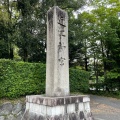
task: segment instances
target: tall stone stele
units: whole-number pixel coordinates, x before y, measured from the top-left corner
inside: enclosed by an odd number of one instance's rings
[[[90,100],[89,96],[83,95],[70,96],[69,89],[69,68],[68,47],[68,18],[67,13],[56,6],[55,6],[49,10],[47,14],[47,58],[46,79],[46,94],[44,95],[36,95],[26,96],[26,110],[22,120],[92,120],[92,116],[90,110]]]
[[[46,78],[46,96],[68,96],[69,94],[69,66],[68,49],[68,17],[67,13],[59,8],[60,7],[54,6],[53,8],[48,11],[47,16],[47,61]]]

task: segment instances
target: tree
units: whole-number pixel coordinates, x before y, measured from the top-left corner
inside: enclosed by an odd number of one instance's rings
[[[24,61],[34,61],[39,62],[37,61],[45,62],[45,57],[46,39],[46,31],[47,29],[46,24],[47,16],[47,12],[51,6],[52,7],[55,3],[56,4],[63,9],[64,9],[69,12],[68,13],[70,17],[70,21],[72,19],[73,15],[73,10],[76,10],[81,7],[82,4],[80,4],[84,2],[83,1],[79,2],[79,0],[75,1],[74,0],[70,1],[69,0],[63,1],[55,0],[57,1],[51,0],[43,0],[40,2],[37,0],[33,2],[34,1],[28,0],[29,1],[23,0],[19,0],[18,3],[18,10],[21,11],[21,16],[20,20],[18,24],[19,24],[19,38],[18,45],[20,49],[20,54],[22,57]]]
[[[96,8],[89,13],[84,13],[82,14],[85,22],[82,23],[87,25],[85,29],[89,31],[87,38],[88,41],[89,39],[90,45],[88,49],[91,51],[86,54],[93,54],[94,62],[94,69],[96,77],[96,81],[98,84],[98,79],[99,73],[98,75],[99,70],[98,67],[98,63],[102,64],[101,69],[103,69],[104,80],[107,81],[108,79],[110,83],[110,73],[112,80],[115,75],[112,74],[116,73],[115,74],[117,73],[117,78],[116,78],[113,80],[118,79],[119,82],[119,65],[117,61],[117,58],[119,61],[119,55],[118,50],[119,52],[119,47],[118,47],[120,39],[119,38],[119,32],[116,31],[118,31],[119,25],[117,14],[120,9],[119,4],[120,6],[119,1],[109,0],[103,1],[95,0],[92,5],[96,6],[94,7]],[[112,7],[107,7],[110,6]],[[113,6],[114,4],[114,8]]]
[[[1,31],[1,38],[0,36],[1,42],[1,54],[0,58],[7,58],[12,59],[14,58],[13,51],[15,42],[14,39],[15,41],[14,37],[15,27],[14,29],[16,22],[15,14],[14,12],[16,8],[16,3],[13,2],[9,0],[2,0],[0,4],[0,14],[1,18],[0,16],[1,29],[0,27]]]

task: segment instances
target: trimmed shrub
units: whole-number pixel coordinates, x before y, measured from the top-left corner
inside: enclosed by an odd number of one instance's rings
[[[83,70],[81,70],[78,68],[70,68],[70,91],[73,92],[81,92],[79,91],[83,92],[87,92],[89,88],[89,77],[90,77],[89,73]]]
[[[2,59],[1,61],[0,59],[0,97],[3,97],[16,98],[20,96],[32,94],[43,94],[45,91],[45,73],[46,69],[44,64],[40,63],[35,63],[17,62],[9,60]]]
[[[16,98],[22,96],[33,94],[44,94],[45,92],[45,86],[46,72],[46,68],[45,64],[40,63],[36,63],[18,62],[10,60],[2,59],[0,61],[0,98],[5,97],[12,98]],[[89,79],[89,73],[85,71],[81,70],[77,68],[70,68],[70,86],[71,92],[74,92],[87,91],[89,87],[88,83]]]

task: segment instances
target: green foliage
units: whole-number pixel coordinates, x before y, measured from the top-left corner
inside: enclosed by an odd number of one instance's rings
[[[112,91],[116,89],[119,90],[120,90],[120,74],[117,72],[113,72],[109,71],[111,72],[107,72],[107,79],[106,77],[105,84],[107,85],[108,89]]]
[[[120,77],[120,73],[114,72],[108,72],[107,74],[107,78],[110,79],[118,79]]]
[[[81,70],[78,68],[70,68],[70,88],[71,92],[81,92],[79,91],[83,92],[87,92],[89,88],[89,77],[90,77],[88,72],[84,71],[85,70]]]
[[[45,93],[45,83],[46,69],[45,64],[39,63],[34,63],[20,62],[16,62],[11,60],[1,59],[0,62],[0,98],[5,97],[11,98],[15,98],[26,95],[35,94],[41,94]],[[85,71],[81,70],[78,68],[70,68],[70,86],[71,92],[78,92],[82,91],[83,92],[87,91],[89,87],[88,82],[89,77],[89,73]]]
[[[116,69],[113,71],[107,71],[106,75],[106,79],[103,81],[104,80],[100,81],[103,83],[100,83],[90,84],[90,88],[94,88],[95,90],[94,91],[97,91],[98,92],[99,90],[99,94],[102,94],[103,91],[108,94],[108,91],[110,93],[114,93],[116,98],[117,94],[119,98],[120,97],[119,92],[120,94],[120,75],[117,71],[117,69]],[[105,94],[104,94],[104,95],[108,96]],[[116,70],[116,72],[114,71]],[[93,91],[92,92],[95,93]],[[112,94],[111,95],[112,97]]]
[[[45,59],[46,53],[45,53],[47,34],[47,24],[46,26],[47,20],[47,11],[56,4],[56,6],[58,6],[63,9],[67,11],[69,15],[70,20],[69,18],[70,29],[74,26],[70,21],[73,17],[73,11],[75,11],[85,4],[85,1],[83,0],[35,0],[1,0],[0,3],[0,51],[0,58],[15,59],[15,53],[14,46],[17,46],[19,48],[19,52],[18,52],[20,57],[23,61],[36,62],[40,62],[45,63]],[[74,45],[70,44],[72,46],[72,51],[75,47]],[[72,56],[76,52],[71,52],[73,53]],[[73,31],[76,29],[72,30]],[[73,57],[72,60],[74,59]]]
[[[0,61],[0,97],[4,97],[15,98],[28,94],[41,94],[45,92],[45,65],[41,63],[31,63],[17,62],[3,59],[1,60]]]

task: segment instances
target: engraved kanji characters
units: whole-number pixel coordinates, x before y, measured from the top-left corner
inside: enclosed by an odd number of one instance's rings
[[[58,30],[59,40],[58,49],[58,53],[59,57],[58,55],[59,58],[58,59],[60,63],[61,66],[64,65],[64,60],[66,60],[64,56],[64,51],[66,47],[64,44],[65,40],[64,42],[65,32],[65,26],[66,28],[65,23],[65,18],[59,15],[58,18]]]

